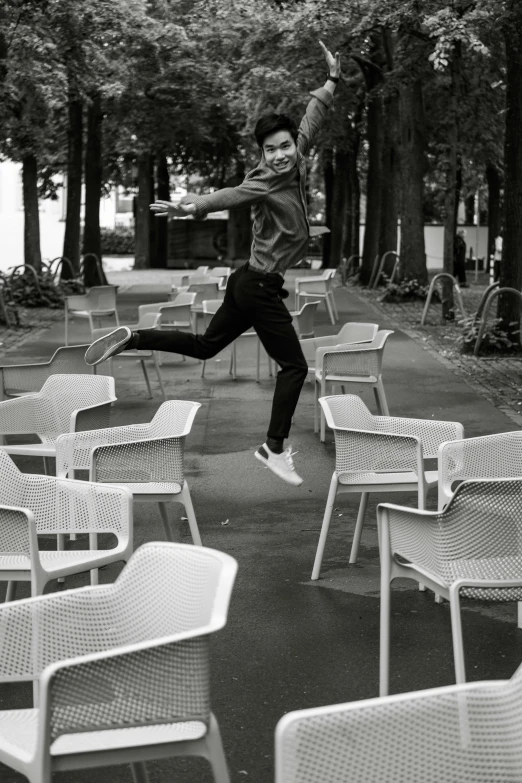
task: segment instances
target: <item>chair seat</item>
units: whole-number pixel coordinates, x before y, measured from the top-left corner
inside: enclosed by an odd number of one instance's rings
[[[176,495],[181,493],[182,489],[180,483],[170,482],[122,483],[111,483],[112,486],[128,488],[134,495]]]
[[[180,723],[118,729],[63,735],[57,738],[51,746],[51,756],[58,756],[86,752],[96,752],[200,739],[207,733],[207,726],[201,721],[188,721]],[[24,762],[29,762],[36,749],[39,709],[25,709],[4,711],[0,712],[0,759],[3,753]]]
[[[327,374],[324,380],[331,382],[337,382],[341,383],[346,382],[377,383],[377,377],[373,375],[368,375],[362,376],[343,374],[345,375],[339,375]],[[323,376],[322,369],[318,368],[315,371],[316,380],[321,381]]]
[[[41,550],[39,553],[40,560],[43,567],[48,574],[65,569],[72,566],[77,566],[83,563],[88,564],[91,568],[91,563],[95,560],[100,560],[105,559],[108,554],[113,554],[113,549],[107,550]],[[22,554],[0,554],[0,571],[31,571],[31,565],[29,556]]]
[[[69,310],[69,313],[74,315],[78,317],[83,317],[88,318],[91,316],[97,317],[107,315],[111,315],[115,313],[115,308],[100,310],[93,311],[83,310]]]
[[[347,486],[353,485],[356,492],[366,491],[362,485],[380,487],[392,485],[418,484],[418,480],[417,476],[414,472],[406,471],[401,473],[399,472],[381,473],[373,472],[361,473],[339,474],[338,479],[340,485]],[[425,471],[425,479],[428,487],[432,487],[438,484],[438,471]]]

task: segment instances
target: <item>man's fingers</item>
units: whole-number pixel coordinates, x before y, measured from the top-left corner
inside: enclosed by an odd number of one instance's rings
[[[167,216],[168,218],[168,212],[156,212],[154,216],[157,217],[163,216]]]

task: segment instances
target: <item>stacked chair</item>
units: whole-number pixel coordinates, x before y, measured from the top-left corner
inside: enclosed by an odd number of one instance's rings
[[[0,400],[10,397],[15,397],[30,393],[39,392],[47,379],[54,374],[89,374],[93,373],[94,368],[85,363],[85,353],[90,344],[78,345],[58,348],[48,362],[33,363],[18,365],[6,365],[0,367]]]

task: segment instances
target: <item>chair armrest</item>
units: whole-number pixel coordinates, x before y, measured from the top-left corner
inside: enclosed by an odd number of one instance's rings
[[[97,446],[92,451],[90,480],[108,483],[129,483],[174,482],[183,484],[184,480],[183,459],[185,435],[178,437],[168,437]]]
[[[88,305],[89,301],[88,296],[84,295],[72,295],[64,297],[64,300],[66,309],[73,310],[71,309],[81,310],[88,309]]]
[[[39,392],[13,399],[4,400],[0,402],[0,434],[31,434],[35,432],[37,425],[35,419],[35,414],[37,406],[41,405],[40,400],[41,394]]]
[[[111,404],[117,400],[113,398],[109,401],[74,410],[71,414],[70,425],[70,432],[76,432],[97,429],[110,426]]]
[[[464,432],[462,424],[458,422],[433,420],[434,419],[419,419],[400,417],[375,416],[374,421],[377,427],[378,431],[391,433],[417,436],[422,440],[425,458],[432,458],[437,456],[441,443],[461,439]]]
[[[56,475],[63,478],[67,476],[71,470],[89,470],[91,462],[91,452],[94,447],[111,443],[124,443],[138,439],[144,439],[149,436],[150,424],[129,425],[120,427],[109,427],[62,434],[56,439]]]
[[[396,434],[382,433],[365,430],[333,428],[336,450],[336,474],[349,473],[413,471],[422,482],[424,478],[423,453],[422,443],[419,437]]]

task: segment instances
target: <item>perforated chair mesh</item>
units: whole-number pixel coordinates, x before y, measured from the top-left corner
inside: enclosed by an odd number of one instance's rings
[[[462,427],[460,423],[373,415],[361,399],[355,395],[333,395],[321,399],[329,426],[333,428],[336,447],[336,470],[338,474],[349,472],[363,472],[367,470],[382,471],[417,471],[416,438],[421,440],[424,458],[435,457],[441,443],[461,437]],[[406,436],[396,439],[396,435]]]
[[[445,688],[306,711],[285,716],[284,720],[295,717],[284,726],[276,740],[276,752],[280,765],[276,783],[346,783],[350,781],[361,783],[513,783],[522,779],[522,676],[520,668],[509,682],[483,683]]]
[[[80,345],[78,346],[62,347],[57,349],[49,361],[44,363],[5,366],[1,368],[3,379],[3,387],[6,392],[39,392],[48,377],[54,374],[85,374],[92,373],[92,369],[85,362],[84,356],[88,345]]]
[[[316,377],[320,379],[322,372],[326,376],[330,375],[345,376],[348,380],[349,376],[377,378],[382,374],[382,363],[384,349],[388,336],[393,332],[382,330],[376,334],[371,343],[348,345],[350,344],[339,344],[331,347],[319,348],[316,355]]]
[[[53,442],[60,433],[69,432],[71,424],[71,414],[77,410],[115,401],[114,390],[114,381],[111,377],[88,375],[63,375],[58,374],[50,377],[46,380],[40,392],[24,397],[0,402],[0,434],[38,434],[42,440]],[[107,423],[107,410],[91,410],[79,415],[76,422],[77,428],[81,429],[98,421],[102,425]]]
[[[0,646],[0,676],[3,680],[29,678],[41,673],[49,664],[64,661],[63,667],[52,677],[50,688],[52,739],[64,733],[186,720],[209,720],[209,698],[208,633],[224,624],[233,575],[228,575],[228,585],[223,583],[224,559],[233,562],[227,555],[198,547],[154,542],[138,548],[114,584],[82,589],[0,605],[0,624],[3,642]],[[108,657],[92,661],[68,661],[77,657],[112,651]],[[193,633],[194,638],[176,640],[176,635]],[[128,645],[141,645],[146,648],[137,650]]]
[[[453,482],[473,478],[506,478],[522,476],[522,430],[455,441],[444,446],[439,456],[439,480],[446,496],[451,495]]]
[[[96,453],[96,476],[98,481],[140,481],[163,480],[183,482],[183,462],[184,438],[190,429],[191,423],[200,403],[172,399],[161,404],[150,423],[108,428],[61,436],[57,442],[56,475],[65,476],[73,469],[90,469],[91,451],[94,447],[112,445],[115,449],[105,449]],[[151,475],[167,477],[151,479]],[[116,474],[127,478],[115,478]],[[140,440],[149,442],[141,445]]]
[[[93,315],[112,313],[116,308],[116,286],[98,286],[91,288],[85,295],[74,295],[65,298],[66,306],[69,311],[77,314],[82,311],[89,312]]]
[[[378,331],[378,325],[369,323],[347,322],[336,335],[332,335],[301,339],[300,342],[303,353],[309,365],[315,364],[316,352],[317,348],[324,348],[336,346],[343,344],[366,342],[371,342],[374,338]]]
[[[465,587],[459,592],[466,597],[491,601],[522,601],[522,480],[508,479],[501,481],[469,481],[461,485],[444,511],[422,516],[414,510],[390,508],[388,512],[392,553],[403,565],[414,564],[435,575],[447,586],[459,578],[483,580],[520,580],[521,587],[497,588]]]
[[[0,560],[2,552],[6,552],[11,555],[15,553],[21,554],[30,557],[31,551],[27,520],[26,514],[14,508],[10,509],[4,508],[0,506]]]

